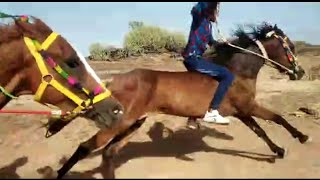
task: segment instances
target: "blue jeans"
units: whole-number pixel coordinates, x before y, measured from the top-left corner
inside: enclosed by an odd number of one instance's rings
[[[234,79],[234,75],[225,67],[215,64],[204,59],[200,57],[194,56],[190,56],[186,58],[185,59],[184,64],[188,71],[194,71],[214,77],[219,81],[219,83],[218,87],[210,104],[210,108],[215,110],[219,110],[218,109],[228,89],[232,83]]]

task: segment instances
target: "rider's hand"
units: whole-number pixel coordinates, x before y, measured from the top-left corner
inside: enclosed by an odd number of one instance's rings
[[[220,37],[218,41],[220,43],[225,44],[229,43],[227,39],[223,37]]]

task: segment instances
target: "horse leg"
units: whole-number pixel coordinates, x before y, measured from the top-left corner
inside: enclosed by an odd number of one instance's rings
[[[249,116],[237,116],[241,121],[253,131],[257,134],[257,136],[261,138],[266,142],[270,149],[280,157],[283,158],[285,153],[285,150],[282,148],[281,148],[274,143],[272,141],[267,135],[266,133],[259,125],[255,120],[253,117]]]
[[[69,124],[72,121],[66,121],[54,119],[50,118],[48,122],[44,125],[47,129],[47,132],[45,136],[46,138],[50,138],[51,137],[62,130],[65,126]]]
[[[190,129],[199,129],[200,125],[197,121],[197,118],[191,117],[189,117],[187,121],[187,127]]]
[[[85,158],[93,151],[98,148],[96,145],[97,134],[96,134],[88,140],[80,144],[77,149],[73,154],[67,161],[67,162],[63,164],[63,165],[57,172],[58,174],[57,179],[61,179],[77,162]]]
[[[138,131],[137,130],[142,126],[146,119],[146,117],[144,117],[144,118],[137,121],[126,131],[119,135],[114,138],[103,150],[102,159],[102,163],[100,167],[104,168],[101,172],[104,179],[114,179],[115,177],[115,166],[113,160],[114,156],[118,154],[118,153],[129,141]]]
[[[60,179],[77,163],[81,160],[85,158],[91,153],[94,151],[99,149],[105,145],[109,144],[119,133],[128,129],[135,121],[122,121],[114,127],[101,130],[96,134],[88,140],[80,144],[76,151],[73,154],[61,168],[57,171],[58,175],[57,178]]]
[[[259,118],[265,119],[266,120],[270,120],[278,124],[283,126],[294,138],[298,138],[300,142],[300,143],[304,143],[308,140],[309,136],[305,135],[290,124],[281,116],[265,108],[258,105],[256,105],[256,106],[253,110],[253,115]]]

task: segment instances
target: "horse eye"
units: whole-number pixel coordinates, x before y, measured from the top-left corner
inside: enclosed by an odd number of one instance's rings
[[[73,59],[69,60],[65,63],[71,68],[77,68],[75,67],[79,66],[79,62],[77,60]]]

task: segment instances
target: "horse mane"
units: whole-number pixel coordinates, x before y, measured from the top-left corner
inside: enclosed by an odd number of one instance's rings
[[[268,39],[268,37],[266,37],[267,33],[272,32],[270,31],[275,31],[275,33],[281,36],[284,36],[284,32],[275,25],[274,26],[266,22],[262,22],[261,24],[252,24],[238,25],[238,28],[233,31],[232,36],[236,37],[237,38],[233,43],[243,48],[246,48],[253,44],[255,39],[256,40],[263,41]],[[248,32],[247,33],[245,28],[249,29],[250,31]]]
[[[271,31],[274,31],[279,35],[283,36],[284,34],[282,30],[277,27],[277,25],[272,25],[266,22],[263,22],[259,24],[248,24],[238,25],[236,29],[234,30],[233,31],[232,36],[235,38],[229,42],[232,42],[230,43],[243,48],[246,49],[251,46],[257,44],[253,41],[256,40],[263,41],[268,39],[269,38],[265,36]],[[218,63],[222,64],[222,65],[226,63],[225,61],[217,62],[215,59],[216,55],[226,57],[222,59],[230,59],[234,55],[233,54],[241,52],[241,50],[231,47],[228,45],[222,44],[215,47],[215,52],[210,52],[205,54],[205,58],[213,60]]]

